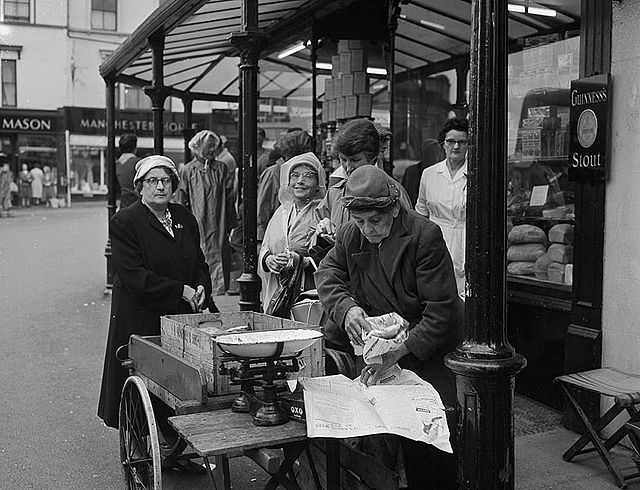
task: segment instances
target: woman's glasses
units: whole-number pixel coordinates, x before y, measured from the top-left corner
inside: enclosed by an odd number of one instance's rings
[[[171,179],[168,177],[161,178],[159,179],[154,177],[150,177],[152,178],[144,179],[143,182],[147,184],[148,187],[157,187],[157,186],[160,181],[163,185],[163,187],[168,187],[171,183]]]
[[[305,182],[311,182],[316,179],[317,179],[317,175],[316,174],[312,172],[308,172],[302,173],[292,172],[290,175],[290,181],[297,181],[301,179]]]

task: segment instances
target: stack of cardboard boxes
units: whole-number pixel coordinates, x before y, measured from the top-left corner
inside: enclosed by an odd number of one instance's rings
[[[323,112],[323,122],[330,122],[358,117],[371,117],[372,97],[369,93],[369,80],[366,72],[367,60],[364,42],[360,40],[340,40],[338,44],[338,54],[332,57],[332,77],[325,82],[325,106]]]

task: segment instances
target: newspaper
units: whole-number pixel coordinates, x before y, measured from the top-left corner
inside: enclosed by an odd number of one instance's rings
[[[419,378],[414,372],[399,368],[389,375],[382,384],[366,387],[357,380],[351,380],[343,375],[336,375],[313,378],[302,378],[298,380],[303,385],[307,433],[308,437],[346,438],[385,433],[390,433],[431,444],[448,453],[452,452],[444,407],[438,393],[431,384]]]

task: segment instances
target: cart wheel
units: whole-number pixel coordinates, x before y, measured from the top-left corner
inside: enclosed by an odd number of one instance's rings
[[[120,454],[128,490],[140,490],[144,489],[161,490],[162,485],[161,480],[160,454],[155,417],[147,389],[142,380],[136,376],[130,376],[126,381],[122,391],[119,414]]]

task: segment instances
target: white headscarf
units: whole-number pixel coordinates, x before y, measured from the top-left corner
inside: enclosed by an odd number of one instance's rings
[[[221,141],[220,137],[212,131],[208,130],[202,130],[195,134],[188,144],[190,150],[200,158],[203,157],[202,153],[202,149],[206,140],[213,138],[215,142],[215,146],[216,150],[220,145]]]
[[[326,179],[324,169],[317,157],[311,151],[291,158],[282,165],[280,172],[280,188],[278,194],[279,199],[281,204],[293,201],[294,197],[289,186],[290,173],[297,166],[303,165],[308,167],[316,172],[318,179],[318,188],[315,194],[311,199],[322,199],[326,193]]]

